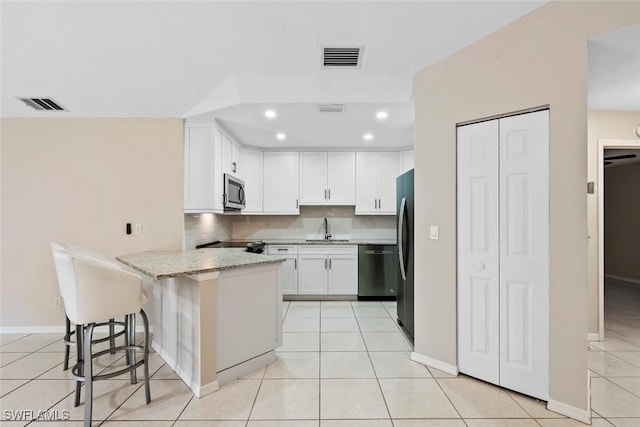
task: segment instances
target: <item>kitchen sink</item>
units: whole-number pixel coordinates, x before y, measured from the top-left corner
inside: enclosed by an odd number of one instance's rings
[[[348,242],[350,241],[347,239],[306,239],[306,242]]]

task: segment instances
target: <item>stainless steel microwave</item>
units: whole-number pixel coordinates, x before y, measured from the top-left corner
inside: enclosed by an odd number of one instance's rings
[[[223,203],[225,211],[234,211],[245,209],[245,186],[244,181],[230,174],[224,173],[224,184]]]

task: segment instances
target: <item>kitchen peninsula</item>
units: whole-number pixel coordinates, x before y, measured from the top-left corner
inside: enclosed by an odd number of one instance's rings
[[[282,294],[280,273],[281,259],[247,252],[236,248],[145,252],[116,257],[119,261],[154,279],[148,303],[151,307],[150,319],[153,327],[152,347],[176,372],[199,398],[213,392],[222,385],[275,361],[275,349],[282,344]]]

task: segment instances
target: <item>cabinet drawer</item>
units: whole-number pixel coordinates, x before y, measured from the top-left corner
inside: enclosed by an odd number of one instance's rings
[[[272,255],[297,255],[298,251],[297,245],[267,245],[267,254]]]
[[[299,248],[299,254],[321,254],[330,255],[337,254],[335,255],[344,254],[357,254],[358,249],[357,245],[335,245],[301,245]]]

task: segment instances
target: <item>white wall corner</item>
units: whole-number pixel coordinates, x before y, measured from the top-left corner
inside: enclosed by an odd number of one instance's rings
[[[547,409],[549,410],[590,425],[591,423],[591,411],[578,408],[556,400],[550,399],[547,404]]]
[[[410,358],[411,360],[424,365],[428,367],[434,368],[451,375],[456,376],[459,374],[458,367],[426,356],[420,354],[412,351]]]

